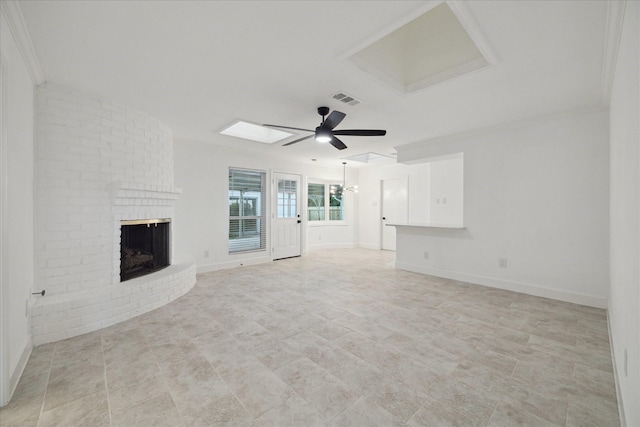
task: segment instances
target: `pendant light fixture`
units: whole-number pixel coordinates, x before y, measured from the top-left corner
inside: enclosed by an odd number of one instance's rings
[[[342,162],[343,166],[343,183],[342,185],[343,191],[351,191],[355,193],[358,193],[358,186],[356,185],[352,187],[347,187],[346,184],[346,162]]]

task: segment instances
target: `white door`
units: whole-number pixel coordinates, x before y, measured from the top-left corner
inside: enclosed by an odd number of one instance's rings
[[[382,230],[381,234],[382,238],[381,249],[396,251],[396,231],[395,227],[385,225],[393,223],[407,223],[408,202],[407,179],[403,178],[384,179],[381,183],[382,201],[382,221]]]
[[[281,173],[274,173],[274,201],[273,205],[275,209],[272,215],[272,259],[279,259],[297,256],[301,256],[301,210],[300,185],[301,179],[300,175]]]

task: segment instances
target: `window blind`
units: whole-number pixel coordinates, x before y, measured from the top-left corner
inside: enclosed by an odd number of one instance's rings
[[[266,194],[265,187],[266,173],[263,171],[229,168],[229,188],[228,193],[229,215],[229,253],[265,250],[266,246],[266,208],[265,204]]]

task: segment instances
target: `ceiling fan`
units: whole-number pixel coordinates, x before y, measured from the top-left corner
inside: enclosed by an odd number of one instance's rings
[[[332,111],[329,115],[330,108],[322,106],[317,109],[318,113],[323,118],[321,124],[314,130],[267,124],[263,124],[263,126],[270,127],[303,131],[308,132],[314,133],[282,145],[286,146],[294,144],[310,138],[314,137],[317,142],[324,143],[329,143],[337,149],[342,150],[348,147],[335,135],[356,136],[382,136],[386,135],[386,130],[360,129],[333,130],[345,118],[346,114],[336,110]]]

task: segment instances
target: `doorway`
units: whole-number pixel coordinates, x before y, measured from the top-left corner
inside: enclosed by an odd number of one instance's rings
[[[272,260],[300,256],[302,244],[301,239],[301,205],[300,188],[301,176],[296,174],[278,173],[274,173],[274,201],[273,199],[274,212],[272,216]]]
[[[396,251],[396,231],[395,227],[385,225],[389,224],[406,223],[408,219],[408,186],[407,177],[384,179],[381,182],[381,229],[381,249],[385,250]]]

